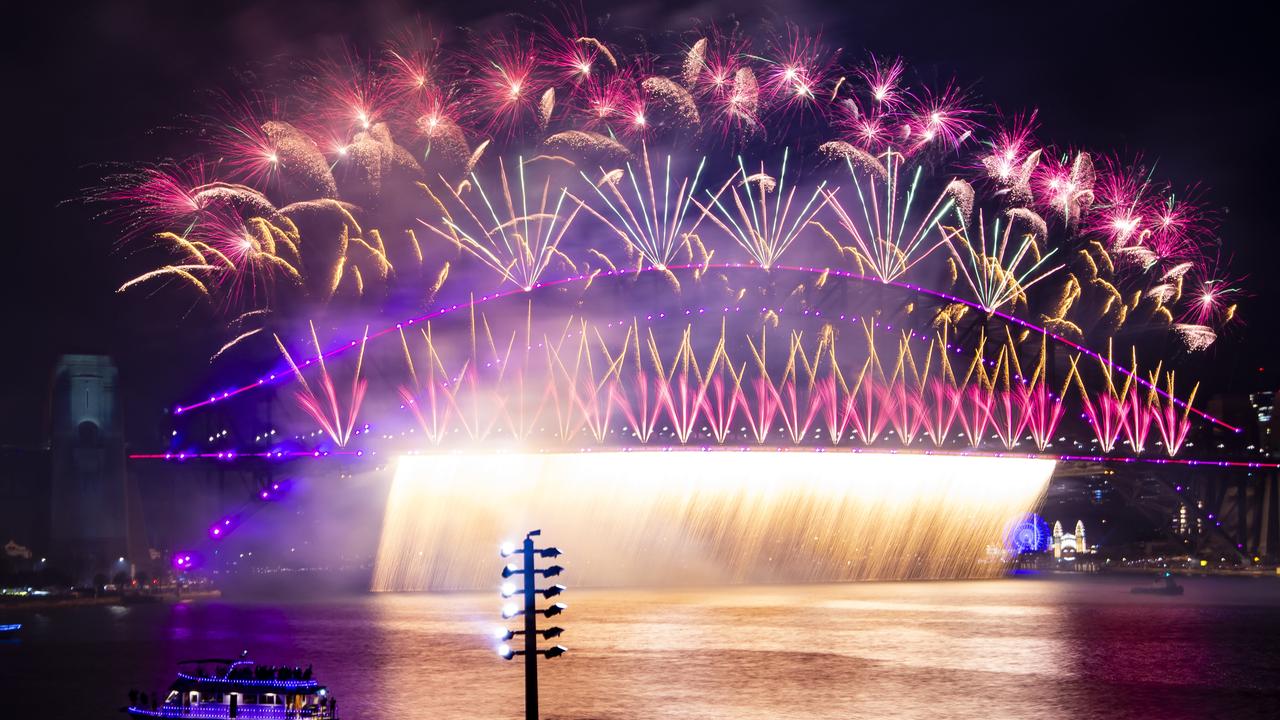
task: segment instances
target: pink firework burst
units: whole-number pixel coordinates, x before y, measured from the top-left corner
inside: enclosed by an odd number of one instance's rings
[[[432,88],[419,95],[412,104],[409,112],[410,124],[414,132],[420,134],[429,141],[436,139],[451,128],[456,127],[459,119],[455,104],[449,91]]]
[[[852,144],[877,154],[889,148],[897,138],[894,132],[892,115],[881,112],[880,106],[870,103],[862,103],[856,98],[846,98],[838,104],[834,123],[842,132],[843,139]]]
[[[577,110],[581,115],[584,128],[594,130],[605,130],[616,124],[623,123],[629,103],[628,99],[631,87],[630,79],[626,75],[612,74],[608,76],[598,73],[587,77],[582,83],[576,98]]]
[[[1229,276],[1222,265],[1215,261],[1192,269],[1191,276],[1187,278],[1183,299],[1183,312],[1179,319],[1184,323],[1220,328],[1236,320],[1237,304],[1244,294],[1238,280]]]
[[[154,232],[156,228],[188,227],[196,222],[204,205],[196,190],[207,184],[212,176],[202,161],[198,160],[184,164],[165,164],[142,168],[138,171],[112,176],[104,187],[93,192],[89,199],[111,204],[105,214],[108,219],[120,222],[124,229],[120,241],[126,242],[144,234]]]
[[[642,140],[647,138],[651,135],[653,128],[647,100],[636,83],[627,82],[622,84],[622,107],[617,116],[616,126],[624,136]]]
[[[772,43],[769,57],[763,58],[765,65],[760,87],[771,108],[785,117],[798,110],[816,112],[824,107],[833,66],[833,52],[823,45],[820,35],[803,33],[795,25],[788,25],[785,36]]]
[[[1029,116],[1015,116],[1006,124],[1001,126],[989,142],[990,151],[980,158],[980,168],[987,180],[994,184],[998,195],[1006,196],[1012,204],[1023,205],[1031,200],[1031,180],[1040,158],[1041,153],[1033,137],[1036,113],[1032,112]]]
[[[1082,213],[1091,208],[1095,200],[1095,187],[1097,176],[1091,156],[1084,152],[1067,153],[1057,157],[1043,158],[1033,177],[1033,186],[1036,200],[1044,206],[1051,217],[1056,217],[1069,227],[1074,227],[1080,220]]]
[[[515,134],[525,120],[533,115],[535,105],[544,88],[538,71],[540,59],[532,37],[512,36],[488,39],[475,51],[476,81],[473,87],[474,97],[469,108],[477,115],[478,124],[490,132]]]
[[[279,101],[261,94],[252,94],[238,100],[227,95],[220,96],[215,112],[217,116],[213,123],[212,144],[234,176],[250,184],[259,182],[269,184],[278,178],[281,160],[276,142],[265,129],[266,122],[283,120],[284,113]]]
[[[900,57],[890,60],[883,60],[871,55],[868,65],[856,70],[856,75],[861,79],[869,96],[876,105],[879,112],[893,112],[911,97],[901,89],[900,85],[906,66]]]
[[[682,80],[693,94],[700,96],[725,97],[732,92],[735,72],[746,66],[745,59],[749,45],[748,41],[734,32],[726,33],[713,26],[694,48],[687,50]]]
[[[1154,207],[1154,213],[1145,242],[1150,246],[1160,260],[1171,262],[1191,262],[1201,265],[1204,261],[1202,248],[1206,239],[1212,236],[1214,224],[1212,216],[1192,199],[1170,193]]]
[[[616,68],[611,64],[612,56],[602,57],[600,44],[587,36],[585,32],[576,32],[571,29],[569,34],[562,33],[553,26],[549,26],[544,50],[545,62],[549,66],[553,84],[560,86],[567,86],[571,90],[578,87],[594,75],[598,76]]]
[[[976,120],[976,113],[968,104],[964,93],[954,85],[949,85],[939,92],[926,92],[914,102],[907,120],[901,127],[903,149],[909,151],[916,151],[929,147],[942,147],[956,149],[973,135],[979,126]]]
[[[686,51],[681,80],[698,100],[707,126],[723,141],[736,134],[752,134],[760,129],[761,88],[759,78],[748,62],[749,41],[734,31],[729,33],[712,26],[696,44]]]
[[[1125,168],[1113,159],[1104,163],[1094,188],[1096,206],[1089,216],[1086,229],[1108,238],[1112,249],[1143,245],[1158,214],[1159,198],[1145,169],[1135,163]]]
[[[430,26],[417,26],[398,36],[387,45],[379,70],[387,76],[386,85],[391,96],[398,98],[411,97],[441,84],[441,58],[440,39]]]
[[[369,130],[373,125],[390,119],[392,108],[401,91],[397,84],[398,76],[368,58],[359,56],[355,51],[348,50],[343,56],[322,61],[316,65],[313,90],[317,98],[317,106],[308,127],[312,134],[327,133],[335,137],[349,140],[354,134]]]

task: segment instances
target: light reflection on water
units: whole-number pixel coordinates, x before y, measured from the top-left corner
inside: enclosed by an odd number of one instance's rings
[[[664,590],[574,590],[564,597],[571,609],[561,619],[570,655],[543,665],[543,709],[545,718],[844,718],[1263,717],[1280,702],[1280,583],[1268,580],[1191,579],[1182,598],[1131,596],[1127,578],[1076,578],[924,583],[891,583]],[[72,718],[113,717],[130,687],[161,690],[171,678],[177,659],[239,654],[245,648],[262,661],[312,665],[337,696],[342,717],[352,720],[403,718],[513,718],[521,716],[521,668],[494,656],[491,638],[500,602],[496,594],[382,595],[289,604],[239,603],[57,609],[19,619],[29,624],[20,643],[0,646],[0,676],[9,717]]]

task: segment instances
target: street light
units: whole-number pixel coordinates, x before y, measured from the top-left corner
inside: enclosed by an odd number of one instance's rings
[[[533,530],[527,534],[520,548],[509,542],[500,546],[500,555],[505,558],[517,554],[521,555],[521,562],[508,563],[501,572],[503,578],[508,579],[515,575],[523,575],[523,588],[509,581],[501,586],[501,597],[508,598],[518,594],[523,594],[523,609],[513,602],[504,603],[502,614],[504,620],[523,615],[524,625],[523,630],[498,629],[494,635],[501,643],[497,648],[498,655],[508,661],[519,655],[525,656],[526,720],[538,720],[537,660],[540,655],[548,659],[561,656],[568,650],[559,644],[540,651],[537,646],[538,635],[548,640],[560,636],[565,630],[557,626],[538,631],[537,618],[540,614],[547,619],[561,614],[568,608],[563,602],[556,602],[541,610],[536,607],[538,594],[548,599],[561,595],[566,589],[564,585],[556,584],[540,589],[535,586],[538,574],[548,578],[560,575],[565,569],[557,564],[540,570],[535,565],[535,558],[556,558],[562,554],[556,547],[535,549],[533,538],[540,535],[540,530]],[[508,643],[517,635],[524,635],[525,646],[523,650],[515,650]]]

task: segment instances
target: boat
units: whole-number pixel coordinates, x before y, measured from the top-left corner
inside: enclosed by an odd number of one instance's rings
[[[22,625],[20,624],[0,624],[0,635],[15,634],[21,629]]]
[[[246,653],[238,659],[211,658],[180,661],[176,679],[161,700],[136,691],[130,691],[130,704],[122,711],[139,720],[190,718],[202,720],[337,720],[337,703],[326,687],[312,678],[312,668],[259,665],[248,659]]]
[[[1163,584],[1158,578],[1153,585],[1135,587],[1131,589],[1131,594],[1140,594],[1170,596],[1181,596],[1184,592],[1184,587],[1177,584],[1171,574],[1167,572],[1163,574]]]

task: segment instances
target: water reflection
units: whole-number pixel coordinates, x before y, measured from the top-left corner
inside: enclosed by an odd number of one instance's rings
[[[1193,579],[1182,598],[1130,596],[1131,579],[1090,579],[785,586],[639,591],[574,590],[564,622],[570,656],[545,664],[542,677],[545,716],[560,718],[845,718],[1206,717],[1228,708],[1230,717],[1262,717],[1280,702],[1280,651],[1262,639],[1280,636],[1280,582]],[[150,691],[167,686],[179,658],[235,655],[247,648],[261,661],[315,666],[318,677],[336,692],[344,717],[372,720],[412,717],[517,718],[523,709],[520,667],[497,658],[490,645],[500,599],[487,594],[383,595],[288,605],[219,603],[115,609],[99,607],[47,611],[20,645],[0,647],[0,681],[5,682],[6,717],[79,718],[110,715],[131,686]]]

